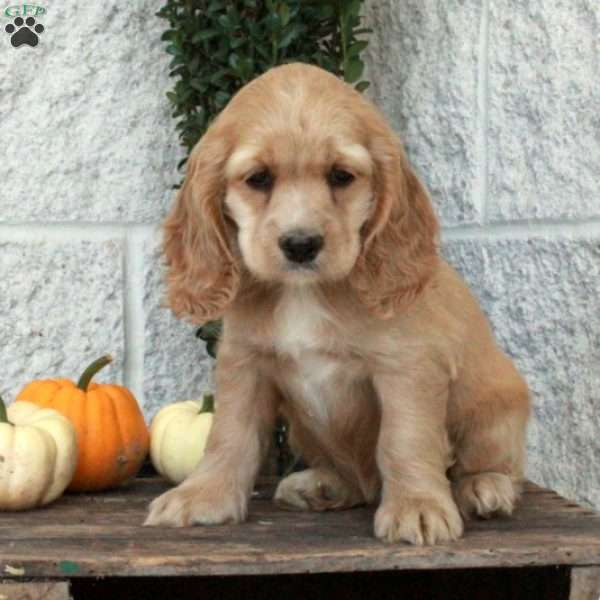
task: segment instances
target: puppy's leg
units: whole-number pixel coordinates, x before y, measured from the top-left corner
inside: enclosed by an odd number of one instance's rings
[[[316,467],[288,475],[279,484],[276,490],[274,498],[275,503],[282,508],[294,510],[310,510],[319,511],[344,509],[364,503],[365,499],[359,489],[342,479],[333,469],[326,467]]]
[[[154,500],[144,525],[187,526],[197,524],[212,524],[243,521],[246,516],[248,502],[260,464],[269,445],[270,433],[274,424],[278,397],[275,388],[254,370],[251,362],[230,357],[220,350],[217,366],[217,393],[216,412],[203,459],[195,471],[177,487]]]
[[[452,495],[446,471],[450,463],[451,452],[446,429],[446,416],[448,392],[447,376],[436,372],[435,366],[425,365],[426,359],[404,367],[398,375],[386,373],[374,377],[374,384],[380,400],[382,411],[380,433],[377,448],[377,460],[382,479],[382,501],[376,513],[374,527],[376,536],[388,542],[405,541],[420,545],[456,540],[463,533],[463,522]]]
[[[502,381],[501,388],[497,383],[479,390],[480,396],[473,408],[465,414],[457,414],[456,462],[450,471],[455,499],[464,517],[475,516],[487,518],[495,514],[510,515],[519,496],[524,467],[524,453],[526,425],[529,413],[528,391],[524,382],[513,369]]]

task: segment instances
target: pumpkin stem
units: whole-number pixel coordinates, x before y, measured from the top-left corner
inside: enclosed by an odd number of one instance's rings
[[[214,395],[206,392],[203,396],[203,404],[200,413],[210,413],[214,412]]]
[[[77,387],[82,390],[86,391],[92,379],[102,368],[111,363],[113,359],[111,355],[105,355],[91,363],[85,370],[81,376],[78,382]]]
[[[0,397],[0,423],[9,423],[10,425],[10,421],[8,420],[7,411],[5,405],[1,396]]]

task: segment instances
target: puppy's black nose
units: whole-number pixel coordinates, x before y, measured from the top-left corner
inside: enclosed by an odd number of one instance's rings
[[[324,245],[324,239],[322,235],[317,235],[301,231],[296,231],[281,235],[278,241],[279,246],[288,260],[298,263],[304,263],[314,260]]]

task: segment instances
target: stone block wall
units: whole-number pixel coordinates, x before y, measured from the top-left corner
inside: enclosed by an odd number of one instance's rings
[[[465,276],[490,318],[503,347],[515,359],[531,385],[535,409],[529,436],[529,476],[585,503],[600,507],[600,86],[600,5],[593,0],[496,0],[401,0],[367,0],[366,16],[373,32],[367,57],[370,94],[402,136],[415,167],[427,183],[444,226],[442,252]],[[149,417],[166,401],[198,395],[209,380],[210,364],[190,325],[177,321],[161,305],[158,227],[172,199],[180,151],[166,98],[169,58],[159,40],[164,24],[153,15],[162,3],[152,0],[124,3],[82,3],[66,0],[46,3],[47,14],[37,18],[45,27],[38,46],[13,48],[3,27],[13,19],[0,14],[0,140],[4,152],[0,167],[0,391],[8,400],[30,379],[57,375],[76,377],[87,362],[108,351],[117,359],[103,377],[122,381],[133,389]]]

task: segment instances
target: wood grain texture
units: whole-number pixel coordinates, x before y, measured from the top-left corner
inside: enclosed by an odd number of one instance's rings
[[[569,600],[600,600],[600,567],[574,567],[571,572],[571,586]]]
[[[69,587],[68,582],[32,582],[24,583],[6,582],[0,581],[0,600],[70,600]]]
[[[463,569],[477,567],[519,567],[561,565],[600,565],[600,516],[532,484],[527,485],[523,500],[512,518],[469,522],[464,538],[453,544],[423,548],[403,544],[385,545],[372,536],[373,507],[323,513],[288,512],[277,509],[270,500],[274,487],[274,480],[263,480],[254,495],[248,520],[245,524],[179,529],[141,527],[149,501],[167,488],[165,483],[155,478],[137,480],[129,488],[102,494],[67,495],[49,507],[22,513],[0,514],[0,573],[7,577],[155,576],[244,575],[438,569]]]

